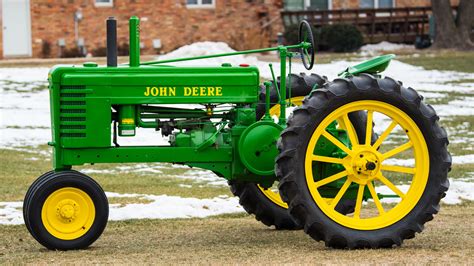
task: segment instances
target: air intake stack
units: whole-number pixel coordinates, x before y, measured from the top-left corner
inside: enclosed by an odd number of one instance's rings
[[[117,22],[115,18],[113,17],[109,17],[106,22],[107,46],[106,54],[107,56],[107,66],[110,67],[117,67]]]

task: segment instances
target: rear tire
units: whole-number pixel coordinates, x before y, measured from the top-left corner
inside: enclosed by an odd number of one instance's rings
[[[304,231],[317,241],[324,241],[327,246],[335,248],[383,248],[401,245],[404,239],[410,239],[423,230],[425,223],[431,220],[439,210],[439,203],[449,186],[447,175],[451,165],[451,157],[447,149],[448,141],[446,131],[438,125],[438,117],[432,107],[424,103],[421,96],[414,89],[402,87],[401,83],[389,78],[377,79],[370,75],[363,74],[347,79],[338,79],[325,85],[323,89],[312,92],[305,100],[302,106],[295,110],[279,142],[280,154],[277,159],[277,175],[280,180],[280,195],[290,206],[289,213],[304,226]],[[329,212],[326,204],[314,196],[317,190],[311,190],[305,169],[310,140],[326,118],[348,106],[355,104],[359,101],[374,102],[383,106],[392,106],[400,111],[400,116],[405,115],[412,119],[417,132],[421,132],[427,148],[423,150],[430,156],[421,159],[422,164],[429,160],[428,174],[420,178],[427,181],[423,190],[408,190],[404,196],[410,200],[419,197],[417,201],[401,199],[400,203],[410,207],[394,215],[378,211],[381,219],[394,218],[383,224],[369,225],[361,219],[346,216],[342,218]],[[419,168],[417,159],[413,179],[425,171],[423,165]],[[348,174],[347,181],[356,179],[350,179]],[[416,194],[415,198],[408,196]],[[412,145],[418,145],[414,141]]]

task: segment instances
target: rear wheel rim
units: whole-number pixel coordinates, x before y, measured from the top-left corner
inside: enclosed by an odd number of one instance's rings
[[[399,221],[409,213],[416,205],[422,196],[428,180],[429,170],[429,157],[427,145],[423,135],[414,121],[404,112],[392,105],[379,101],[365,100],[346,104],[331,112],[318,126],[313,133],[308,144],[304,161],[306,182],[312,197],[317,206],[322,210],[327,217],[343,226],[359,230],[374,230],[386,227]],[[346,216],[336,211],[335,207],[352,183],[358,184],[355,211],[352,216]],[[379,147],[397,124],[404,129],[409,141],[385,153],[378,152]],[[401,201],[389,210],[385,210],[380,201],[373,184],[376,180],[384,184],[400,197]],[[356,133],[347,115],[356,111],[367,111],[366,139],[363,144],[359,144]],[[322,136],[344,151],[348,155],[343,158],[330,157],[315,155],[314,150],[318,141]],[[344,166],[344,170],[331,176],[315,181],[313,174],[313,162],[335,163]],[[381,113],[393,120],[375,143],[371,144],[373,112]],[[384,177],[383,171],[405,172],[413,177],[408,192],[402,192],[399,188]],[[397,154],[408,149],[413,149],[415,165],[413,168],[401,166],[387,165],[384,161]],[[341,120],[345,123],[344,127],[347,131],[351,143],[351,147],[346,146],[329,133],[326,129],[331,122]],[[333,201],[329,202],[320,195],[319,188],[329,183],[346,178],[346,179]],[[362,208],[363,196],[366,186],[378,210],[378,215],[366,218],[360,216]]]
[[[48,196],[43,205],[41,215],[42,222],[46,230],[53,236],[62,240],[73,240],[81,237],[87,233],[92,226],[95,219],[95,207],[91,198],[87,193],[80,189],[72,187],[67,187],[56,190]]]

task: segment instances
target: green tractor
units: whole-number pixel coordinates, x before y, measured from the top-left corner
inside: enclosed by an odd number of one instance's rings
[[[147,62],[140,62],[139,18],[130,18],[130,60],[128,64],[117,65],[116,19],[107,19],[107,67],[88,62],[80,66],[57,65],[48,73],[52,129],[53,170],[42,175],[31,185],[25,197],[23,210],[26,227],[36,240],[49,249],[65,250],[86,248],[100,237],[108,220],[108,201],[101,187],[91,178],[80,172],[72,170],[72,166],[101,163],[165,162],[207,169],[228,180],[232,193],[240,198],[240,203],[247,212],[266,225],[281,229],[302,229],[313,238],[335,248],[375,248],[397,246],[423,230],[424,223],[431,220],[438,211],[440,201],[449,187],[447,176],[451,164],[446,131],[438,125],[439,117],[415,90],[391,78],[382,76],[393,55],[380,56],[346,69],[333,81],[316,74],[291,74],[291,59],[300,56],[306,69],[313,68],[315,47],[310,25],[304,20],[299,26],[299,44],[216,55]],[[280,59],[280,77],[276,79],[270,63],[273,80],[260,84],[259,69],[245,64],[234,66],[228,64],[212,67],[174,67],[173,62],[265,52],[276,51]],[[121,146],[118,139],[135,138],[137,127],[158,131],[169,139],[169,145]],[[200,108],[186,108],[182,105],[193,104]]]

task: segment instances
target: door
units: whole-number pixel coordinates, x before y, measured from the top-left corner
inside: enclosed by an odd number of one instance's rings
[[[3,40],[3,53],[4,57],[31,56],[31,36],[30,13],[30,5],[29,0],[2,0]]]

